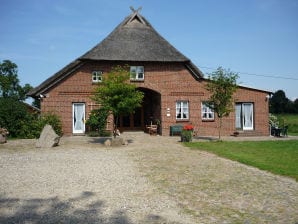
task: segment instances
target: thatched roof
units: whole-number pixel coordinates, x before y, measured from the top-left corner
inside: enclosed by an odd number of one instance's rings
[[[148,61],[171,62],[184,62],[190,60],[181,53],[160,35],[142,15],[138,11],[134,11],[132,14],[125,18],[123,22],[118,25],[104,40],[78,59],[85,60],[83,59],[100,60],[109,60],[132,61]]]
[[[203,73],[186,57],[161,36],[139,12],[139,10],[133,10],[132,14],[127,17],[102,41],[93,48],[83,55],[69,64],[28,93],[28,96],[36,97],[58,83],[65,78],[88,60],[97,61],[123,61],[162,62],[182,62],[196,79],[200,79],[203,77]]]

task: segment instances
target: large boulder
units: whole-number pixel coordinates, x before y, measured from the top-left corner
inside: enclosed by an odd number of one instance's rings
[[[49,148],[53,147],[58,146],[60,138],[60,137],[56,134],[51,125],[46,125],[43,129],[41,133],[40,137],[37,141],[36,146],[38,148]]]

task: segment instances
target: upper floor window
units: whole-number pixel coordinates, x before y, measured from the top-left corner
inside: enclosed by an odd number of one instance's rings
[[[214,113],[213,109],[208,106],[207,102],[202,102],[201,107],[201,114],[202,120],[214,120]]]
[[[131,66],[130,69],[130,79],[133,80],[144,80],[144,66]]]
[[[95,83],[102,82],[102,71],[93,71],[92,74],[92,82]]]
[[[190,119],[189,118],[189,102],[187,101],[177,101],[176,104],[176,120]]]

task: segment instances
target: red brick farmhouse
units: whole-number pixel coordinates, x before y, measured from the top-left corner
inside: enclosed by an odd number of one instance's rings
[[[91,99],[92,92],[97,85],[111,69],[113,66],[129,64],[131,73],[131,82],[137,85],[138,89],[144,92],[144,98],[142,108],[137,109],[135,113],[128,116],[120,117],[120,130],[146,130],[146,125],[157,120],[161,121],[160,128],[160,135],[170,135],[170,127],[179,124],[183,125],[191,123],[194,127],[196,134],[200,136],[216,136],[218,132],[218,118],[205,104],[210,95],[205,89],[206,82],[201,71],[187,58],[162,37],[138,11],[134,11],[121,23],[100,43],[80,57],[69,64],[35,88],[28,94],[33,97],[41,99],[41,113],[51,112],[59,115],[62,121],[64,135],[85,134],[85,121],[88,117],[92,109],[97,107]],[[259,90],[240,86],[234,96],[235,110],[227,117],[223,121],[222,135],[231,135],[237,132],[241,135],[247,136],[258,135],[269,135],[268,120],[268,91]],[[108,122],[107,129],[111,129],[112,123]]]

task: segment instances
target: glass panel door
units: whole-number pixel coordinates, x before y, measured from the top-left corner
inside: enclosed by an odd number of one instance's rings
[[[242,125],[241,112],[242,105],[240,104],[236,104],[235,112],[236,118],[235,122],[236,126],[236,129],[242,129]]]
[[[244,103],[242,104],[243,116],[243,130],[253,130],[253,104],[251,103]]]
[[[74,134],[78,134],[85,133],[85,104],[83,103],[74,103],[73,106],[73,132]]]

